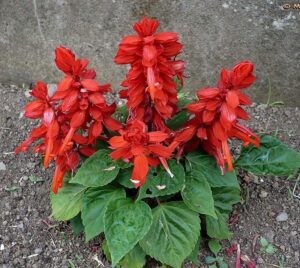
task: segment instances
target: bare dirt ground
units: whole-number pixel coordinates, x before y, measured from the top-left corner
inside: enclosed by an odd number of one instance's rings
[[[12,153],[18,144],[25,139],[33,123],[23,118],[21,113],[24,105],[30,100],[24,94],[25,90],[14,86],[0,86],[0,136],[1,140],[0,151],[0,268],[23,267],[39,268],[44,267],[99,267],[102,262],[105,267],[110,267],[103,255],[100,247],[102,238],[98,238],[87,244],[82,236],[74,236],[68,223],[58,223],[48,219],[51,212],[49,197],[52,170],[44,170],[38,156],[21,154],[16,156]],[[272,267],[299,268],[300,248],[300,200],[291,194],[294,187],[296,178],[257,177],[249,174],[241,174],[241,184],[244,203],[236,207],[237,223],[232,225],[233,238],[231,242],[222,242],[224,257],[226,247],[235,242],[240,244],[242,254],[256,261],[258,267],[264,268]],[[278,138],[295,149],[300,150],[300,113],[299,108],[277,107],[271,107],[267,108],[263,105],[255,105],[249,109],[252,116],[251,126],[253,131],[258,132],[271,133],[278,132]],[[259,238],[253,251],[253,244],[258,235],[265,237],[277,249],[275,254],[267,254],[260,251]],[[225,257],[230,267],[234,267],[235,255],[231,257]],[[202,262],[205,255],[210,254],[208,250],[200,250],[199,257]],[[300,187],[294,190],[300,194]],[[278,221],[279,215],[283,221]],[[189,263],[184,267],[191,267]]]

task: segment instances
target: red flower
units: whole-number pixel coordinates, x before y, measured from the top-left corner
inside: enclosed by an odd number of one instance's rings
[[[177,33],[171,32],[154,33],[159,26],[159,22],[145,17],[139,22],[135,23],[133,27],[138,35],[124,37],[119,47],[115,60],[116,64],[130,64],[131,68],[122,84],[127,89],[120,92],[120,97],[128,99],[127,105],[130,110],[130,117],[144,121],[146,124],[151,123],[154,129],[160,129],[164,125],[163,120],[171,117],[177,110],[177,97],[176,84],[172,78],[176,76],[183,82],[184,61],[173,60],[177,55],[181,53],[182,46],[178,41],[178,37]],[[154,107],[151,106],[153,101]]]
[[[247,120],[249,117],[245,110],[241,109],[241,105],[250,105],[251,102],[247,96],[240,92],[240,89],[248,86],[256,79],[252,73],[253,69],[253,64],[249,62],[243,62],[233,67],[232,71],[222,70],[218,88],[206,88],[198,90],[197,95],[199,100],[195,103],[187,105],[188,112],[195,114],[194,118],[187,122],[184,129],[176,133],[174,140],[170,146],[171,149],[182,146],[189,141],[196,135],[201,140],[203,148],[209,153],[214,155],[223,172],[225,172],[225,162],[227,163],[229,171],[232,171],[232,158],[228,144],[228,139],[233,138],[237,138],[243,140],[245,146],[251,143],[259,147],[259,138],[247,128],[239,124],[239,119]]]
[[[40,126],[34,129],[27,140],[22,143],[16,150],[16,154],[21,151],[26,152],[33,142],[40,140],[40,143],[32,150],[44,156],[44,165],[47,169],[51,160],[55,160],[55,172],[53,178],[52,189],[55,194],[61,186],[63,178],[66,172],[74,170],[79,163],[80,158],[79,153],[89,156],[95,152],[95,148],[92,147],[101,134],[104,127],[115,131],[122,127],[120,123],[111,117],[115,110],[116,106],[115,104],[108,106],[103,94],[111,90],[109,84],[100,86],[94,79],[96,75],[95,71],[86,69],[88,61],[84,59],[76,59],[72,51],[63,47],[56,48],[56,61],[57,67],[65,73],[65,77],[59,84],[56,92],[51,98],[48,94],[47,86],[40,80],[30,94],[37,99],[25,106],[25,116],[34,119],[42,118],[42,122]],[[76,133],[79,129],[81,133]]]
[[[126,128],[119,131],[121,135],[112,137],[109,141],[110,147],[115,150],[109,155],[115,160],[122,159],[127,162],[129,161],[133,162],[134,166],[131,180],[137,188],[145,183],[150,164],[150,166],[156,166],[161,162],[164,166],[171,176],[173,176],[169,169],[166,161],[171,155],[171,150],[161,144],[161,142],[167,140],[168,134],[160,131],[148,132],[145,124],[138,120],[133,120],[127,123]]]

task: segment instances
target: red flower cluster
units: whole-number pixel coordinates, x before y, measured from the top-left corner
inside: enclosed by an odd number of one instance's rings
[[[178,37],[177,33],[171,32],[163,32],[154,34],[159,25],[158,21],[153,19],[143,18],[141,21],[134,24],[133,28],[138,35],[124,37],[119,47],[115,60],[116,64],[130,64],[131,68],[127,74],[126,79],[121,84],[128,89],[120,91],[120,97],[128,100],[127,105],[130,111],[131,118],[138,119],[144,122],[155,130],[164,128],[164,119],[168,119],[177,112],[177,97],[176,84],[173,79],[175,75],[183,82],[184,61],[173,59],[181,52],[182,46],[178,41]]]
[[[247,120],[249,117],[245,110],[240,105],[251,105],[250,99],[239,90],[250,86],[255,80],[253,73],[253,64],[249,62],[240,62],[230,71],[223,69],[221,75],[217,88],[206,88],[198,90],[197,95],[199,100],[195,103],[187,105],[187,110],[196,116],[187,122],[184,129],[180,130],[169,148],[174,149],[179,146],[179,153],[181,153],[186,143],[190,141],[189,145],[190,149],[195,149],[201,140],[202,147],[209,153],[215,156],[215,157],[224,174],[225,170],[225,162],[227,163],[229,171],[232,171],[232,158],[228,144],[228,139],[233,138],[237,138],[243,140],[246,147],[249,143],[259,146],[259,137],[238,122],[239,119]]]
[[[188,111],[194,115],[180,130],[172,133],[165,125],[165,120],[170,119],[178,110],[178,104],[175,76],[183,83],[184,61],[175,60],[176,56],[181,53],[182,46],[178,41],[178,33],[168,32],[155,33],[159,25],[159,21],[144,18],[139,22],[135,23],[133,27],[137,35],[123,37],[114,61],[118,64],[130,64],[130,69],[121,85],[127,88],[119,93],[121,97],[127,99],[127,106],[129,110],[129,116],[124,126],[111,117],[116,108],[115,104],[107,105],[104,93],[111,91],[109,84],[99,85],[95,80],[96,74],[93,69],[87,69],[88,59],[76,59],[74,54],[71,50],[61,47],[56,49],[56,65],[65,75],[53,96],[49,96],[46,85],[39,81],[31,93],[36,100],[28,104],[25,109],[25,117],[36,119],[43,118],[40,126],[32,130],[30,137],[17,148],[16,152],[22,151],[26,152],[31,144],[37,140],[42,140],[33,150],[45,156],[43,166],[48,167],[50,161],[54,159],[56,166],[52,189],[56,193],[61,186],[64,174],[68,171],[73,171],[79,163],[79,153],[90,156],[95,150],[93,146],[97,138],[108,140],[110,148],[114,150],[110,155],[114,160],[122,159],[126,162],[132,161],[134,166],[131,180],[137,188],[145,183],[149,166],[155,166],[161,163],[172,177],[166,160],[172,156],[172,152],[176,149],[178,157],[185,151],[196,150],[201,143],[203,149],[215,157],[224,174],[226,162],[230,172],[232,168],[232,163],[228,140],[232,138],[237,138],[244,141],[244,145],[253,144],[259,147],[259,138],[248,129],[240,124],[238,120],[245,120],[249,118],[247,112],[240,106],[252,104],[249,98],[240,91],[251,85],[255,80],[253,73],[253,64],[249,62],[241,62],[230,71],[223,69],[221,75],[218,87],[200,89],[197,93],[198,101],[187,106]],[[103,130],[118,131],[119,135],[111,138],[100,136]]]
[[[126,123],[126,129],[119,130],[120,136],[114,136],[109,140],[110,148],[115,150],[109,155],[115,160],[123,159],[127,162],[132,160],[134,167],[131,180],[136,187],[138,187],[145,183],[147,175],[149,169],[149,165],[153,167],[157,166],[161,162],[169,173],[171,177],[173,176],[168,167],[166,160],[172,156],[172,152],[169,148],[162,145],[161,142],[167,140],[168,134],[160,131],[147,132],[147,126],[142,121],[136,120],[132,120]]]
[[[47,86],[40,80],[30,94],[38,100],[29,103],[25,108],[25,116],[29,118],[36,119],[42,118],[42,122],[40,126],[32,130],[29,138],[25,141],[16,149],[16,153],[21,151],[26,152],[32,143],[39,139],[43,140],[32,150],[45,156],[43,165],[47,168],[51,160],[54,160],[56,166],[52,186],[53,193],[57,193],[58,189],[62,186],[62,182],[65,172],[74,170],[77,166],[80,159],[79,152],[85,155],[91,155],[95,150],[92,146],[95,142],[102,132],[103,126],[113,130],[118,130],[122,125],[111,117],[115,109],[115,104],[108,106],[103,93],[110,91],[110,84],[100,86],[95,80],[96,74],[93,69],[87,69],[88,61],[84,59],[76,59],[72,51],[63,47],[56,49],[56,66],[65,73],[65,76],[59,84],[56,91],[53,96],[49,96]],[[80,133],[76,132],[80,129]]]

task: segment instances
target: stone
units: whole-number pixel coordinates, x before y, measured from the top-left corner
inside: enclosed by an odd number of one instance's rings
[[[4,162],[1,161],[0,164],[0,171],[5,171],[6,169],[6,164],[5,166]]]
[[[120,41],[125,34],[134,34],[131,25],[144,16],[155,17],[162,23],[158,31],[177,31],[180,35],[180,41],[184,44],[182,57],[187,63],[187,71],[186,88],[194,91],[201,87],[216,85],[221,67],[230,68],[239,61],[250,60],[256,64],[257,81],[249,92],[255,100],[261,102],[267,100],[268,84],[268,77],[272,83],[272,101],[283,101],[287,105],[299,106],[300,100],[300,93],[299,89],[300,79],[298,68],[297,48],[300,41],[299,29],[300,19],[296,10],[281,10],[279,1],[249,1],[245,0],[221,2],[222,1],[198,0],[165,0],[99,1],[95,0],[85,1],[76,0],[70,1],[63,0],[27,1],[11,0],[1,2],[0,15],[1,19],[0,30],[0,66],[6,66],[0,70],[0,82],[31,83],[41,79],[48,83],[56,83],[62,76],[61,72],[59,75],[54,63],[54,49],[61,44],[72,48],[80,58],[90,58],[91,65],[98,73],[97,78],[104,83],[111,82],[113,89],[120,89],[119,83],[124,79],[126,67],[114,64],[113,59]],[[287,73],[290,79],[286,78]]]
[[[277,215],[276,220],[278,222],[283,222],[288,220],[288,214],[284,211],[282,212],[281,212]]]
[[[259,195],[261,198],[265,198],[269,195],[268,194],[266,191],[262,190]]]

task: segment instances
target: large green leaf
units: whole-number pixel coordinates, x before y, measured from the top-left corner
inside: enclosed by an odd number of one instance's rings
[[[232,205],[236,204],[240,202],[240,190],[239,188],[231,187],[216,187],[212,189],[214,201],[214,204],[216,208],[224,212],[230,213],[232,210]]]
[[[130,199],[120,199],[110,202],[105,213],[104,228],[109,250],[111,254],[112,262],[112,266],[115,266],[126,254],[132,250],[135,246],[145,235],[148,232],[152,222],[152,213],[150,208],[147,204],[142,201],[140,201],[133,203]]]
[[[149,231],[144,238],[140,241],[140,245],[147,254],[159,261],[176,268],[181,266],[182,263],[193,250],[194,249],[200,234],[200,220],[198,214],[187,207],[181,200],[177,202],[172,202],[160,204],[160,205],[153,209],[153,222]]]
[[[104,231],[104,216],[107,206],[110,201],[121,198],[125,198],[126,194],[124,190],[120,188],[117,188],[113,186],[108,185],[103,187],[97,188],[91,188],[86,191],[84,195],[82,207],[81,211],[81,215],[84,226],[86,238],[86,241],[88,241]]]
[[[240,156],[236,162],[235,165],[242,169],[243,169],[258,175],[273,175],[277,176],[284,175],[288,175],[292,174],[300,168],[300,153],[299,153],[285,145],[275,138],[271,136],[262,136],[260,146],[261,147],[257,148],[251,145],[243,148]]]
[[[99,150],[86,160],[78,170],[76,174],[72,179],[71,182],[80,184],[84,185],[88,187],[97,187],[106,185],[115,179],[119,171],[119,167],[109,156],[109,150]]]
[[[120,266],[126,268],[143,268],[146,262],[146,255],[145,253],[139,245],[138,243],[119,263]]]
[[[70,221],[72,228],[73,231],[75,235],[78,235],[84,231],[84,228],[81,217],[81,213],[79,213],[79,214],[70,220]]]
[[[196,265],[200,265],[200,262],[198,258],[200,244],[201,240],[201,236],[199,236],[198,240],[193,250],[190,254],[186,259]]]
[[[229,239],[231,235],[231,232],[229,231],[228,224],[229,215],[226,213],[222,213],[217,210],[216,209],[216,213],[218,218],[216,219],[212,217],[207,215],[205,216],[207,233],[211,238],[222,239]]]
[[[168,195],[173,194],[180,191],[184,186],[185,178],[185,174],[183,166],[175,160],[169,160],[168,163],[170,169],[174,176],[172,177],[168,174],[166,170],[161,166],[160,166],[155,169],[151,169],[148,175],[146,183],[141,187],[139,193],[138,200],[142,199],[146,197],[155,197]]]
[[[187,165],[190,165],[191,170],[191,174],[195,174],[195,176],[201,176],[207,179],[211,187],[234,187],[239,189],[239,186],[235,172],[226,172],[226,174],[222,175],[221,171],[217,164],[215,159],[211,156],[201,151],[197,152],[189,153],[186,157],[187,161]]]
[[[123,186],[131,189],[135,188],[134,184],[131,182],[132,168],[127,168],[125,169],[120,169],[119,174],[117,176],[116,181]]]
[[[209,215],[216,218],[217,217],[215,213],[214,201],[210,185],[205,177],[200,173],[197,177],[197,172],[193,172],[193,173],[187,176],[185,186],[181,192],[183,200],[188,207],[193,210],[197,212],[202,214]]]
[[[50,197],[52,209],[52,216],[57,220],[63,221],[72,219],[80,212],[82,203],[83,195],[86,188],[85,186],[78,184],[69,183],[69,179],[65,178],[63,183],[63,187],[59,189],[57,195],[51,192]]]

